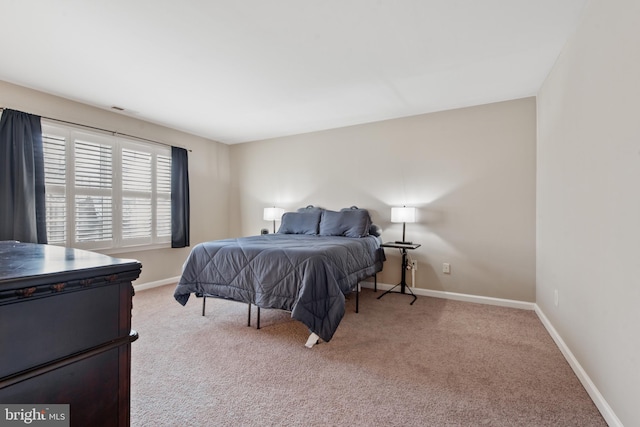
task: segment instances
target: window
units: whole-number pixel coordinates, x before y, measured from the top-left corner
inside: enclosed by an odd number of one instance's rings
[[[86,249],[106,250],[154,245],[169,246],[171,239],[171,152],[169,147],[86,131],[67,126],[47,123],[43,122],[43,137],[45,172],[47,233],[49,243]]]

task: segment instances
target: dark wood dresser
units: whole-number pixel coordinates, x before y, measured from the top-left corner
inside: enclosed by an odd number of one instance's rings
[[[117,259],[87,251],[53,246],[0,241],[0,403],[39,404],[69,404],[71,426],[129,426],[130,399],[131,343],[139,337],[131,328],[131,316],[133,289],[131,282],[140,276],[141,264],[134,260]]]

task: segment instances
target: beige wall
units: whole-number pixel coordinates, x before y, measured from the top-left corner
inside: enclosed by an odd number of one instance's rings
[[[536,106],[534,97],[518,100],[268,140],[231,146],[232,210],[239,214],[231,220],[231,234],[250,235],[272,225],[262,220],[262,209],[273,204],[291,210],[310,204],[336,210],[354,205],[371,210],[374,222],[382,226],[384,240],[400,240],[402,225],[390,223],[390,207],[404,204],[419,207],[419,223],[407,224],[407,238],[423,245],[411,254],[418,262],[416,285],[422,288],[534,302],[535,294],[535,170]],[[387,250],[388,260],[379,281],[394,285],[399,279],[399,256],[392,250]],[[451,263],[452,274],[448,275],[442,273],[442,262]]]
[[[640,82],[640,2],[635,0],[590,1],[577,32],[559,59],[540,92],[538,101],[537,264],[536,301],[624,426],[640,425],[640,247]],[[556,306],[553,294],[557,289],[559,298]]]
[[[189,155],[191,195],[191,246],[202,241],[228,237],[229,158],[229,146],[219,143],[101,109],[74,102],[0,81],[0,106],[39,115],[106,129],[184,147],[193,150]],[[179,276],[184,261],[189,252],[189,248],[181,249],[165,249],[109,254],[116,257],[138,259],[143,265],[141,276],[136,283],[147,283]]]

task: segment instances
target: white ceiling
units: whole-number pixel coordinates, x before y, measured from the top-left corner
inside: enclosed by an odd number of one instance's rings
[[[0,0],[2,49],[0,67],[0,79],[105,109],[116,106],[125,108],[124,114],[230,144],[282,136],[512,99],[535,95],[564,45],[574,31],[586,0],[143,0]]]

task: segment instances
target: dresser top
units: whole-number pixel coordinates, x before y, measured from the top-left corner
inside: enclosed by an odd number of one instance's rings
[[[123,271],[140,270],[141,266],[138,261],[129,259],[120,259],[97,253],[84,250],[42,244],[24,243],[12,241],[0,241],[0,289],[6,285],[13,284],[12,289],[17,282],[29,285],[53,280],[70,280],[89,275],[117,273]]]

